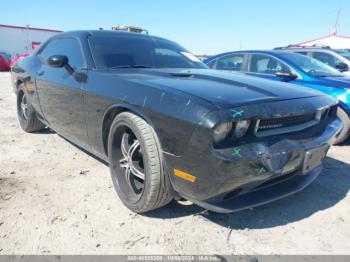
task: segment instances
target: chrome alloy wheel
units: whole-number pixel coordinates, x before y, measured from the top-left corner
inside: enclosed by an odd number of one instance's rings
[[[144,187],[145,179],[145,174],[143,158],[141,149],[140,144],[136,137],[130,129],[124,132],[122,136],[120,148],[121,149],[122,157],[119,161],[119,164],[123,171],[124,177],[131,188],[134,192],[134,193],[138,195],[142,193]]]
[[[28,106],[27,99],[25,94],[23,94],[20,105],[21,109],[21,113],[24,119],[24,120],[28,120]]]

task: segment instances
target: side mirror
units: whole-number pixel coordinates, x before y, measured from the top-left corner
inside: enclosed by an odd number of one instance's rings
[[[52,55],[54,56],[50,56],[47,60],[47,64],[51,67],[58,68],[64,67],[68,62],[69,61],[67,56],[59,55]]]
[[[61,55],[52,55],[54,56],[50,56],[47,60],[47,64],[51,67],[56,68],[60,68],[64,67],[68,72],[68,73],[72,75],[74,73],[74,69],[69,65],[69,60],[67,56]]]
[[[278,73],[277,71],[275,75],[280,78],[284,81],[291,81],[296,79],[297,77],[298,76],[289,72],[279,71]]]
[[[349,66],[345,63],[341,62],[339,64],[338,62],[335,66],[335,68],[341,72],[344,72],[349,70]]]

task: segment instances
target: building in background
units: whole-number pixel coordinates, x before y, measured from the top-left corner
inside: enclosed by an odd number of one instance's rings
[[[319,46],[328,46],[333,49],[350,49],[350,36],[343,36],[335,33],[326,36],[311,40],[295,44],[295,45],[300,46],[314,46],[312,45]]]
[[[25,53],[29,53],[37,47],[44,41],[50,37],[62,31],[56,30],[38,28],[24,27],[8,25],[0,25],[0,52],[4,52],[10,54],[12,57],[18,55]]]

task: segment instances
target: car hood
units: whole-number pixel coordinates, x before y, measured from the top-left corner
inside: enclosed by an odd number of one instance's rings
[[[301,89],[296,85],[273,81],[250,76],[244,74],[207,69],[118,69],[116,70],[109,70],[113,75],[139,84],[151,86],[162,89],[170,89],[179,91],[201,98],[221,107],[226,107],[239,106],[243,104],[256,103],[271,101],[275,101],[295,99],[325,95],[318,91],[307,88]]]
[[[342,77],[325,77],[321,79],[328,85],[336,88],[349,89],[350,89],[350,78],[349,76],[346,76]]]

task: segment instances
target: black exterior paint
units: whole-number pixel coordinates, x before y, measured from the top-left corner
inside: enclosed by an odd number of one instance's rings
[[[123,111],[130,111],[142,117],[153,126],[159,138],[165,163],[166,175],[177,193],[199,204],[221,212],[225,212],[270,201],[289,193],[297,191],[306,186],[310,179],[297,179],[301,177],[315,176],[319,173],[320,167],[306,175],[300,173],[305,152],[313,148],[330,145],[333,138],[341,129],[341,122],[335,117],[335,111],[318,125],[305,131],[276,136],[260,138],[255,137],[250,130],[244,139],[229,142],[220,148],[214,148],[212,141],[212,128],[221,122],[248,119],[253,122],[259,119],[296,115],[315,111],[320,108],[332,106],[336,107],[336,100],[319,92],[307,89],[300,90],[292,85],[236,74],[207,69],[124,69],[95,69],[89,46],[88,36],[95,34],[128,34],[132,37],[132,33],[97,31],[78,31],[60,34],[52,38],[72,37],[79,40],[86,64],[77,71],[87,78],[83,81],[75,75],[71,75],[63,68],[52,68],[45,64],[37,55],[41,48],[29,57],[20,60],[14,67],[12,73],[13,89],[17,92],[18,83],[24,82],[28,98],[42,121],[60,134],[103,160],[107,160],[106,151],[106,139],[110,122],[117,113]],[[260,194],[255,194],[254,200],[243,200],[243,204],[235,205],[235,197],[226,200],[227,196],[249,196],[251,191],[261,184],[282,176],[287,170],[296,170],[293,174],[294,182],[289,184],[286,179],[281,193],[265,199]],[[192,183],[173,175],[174,167],[197,177],[196,183]],[[225,204],[220,208],[223,197]]]

